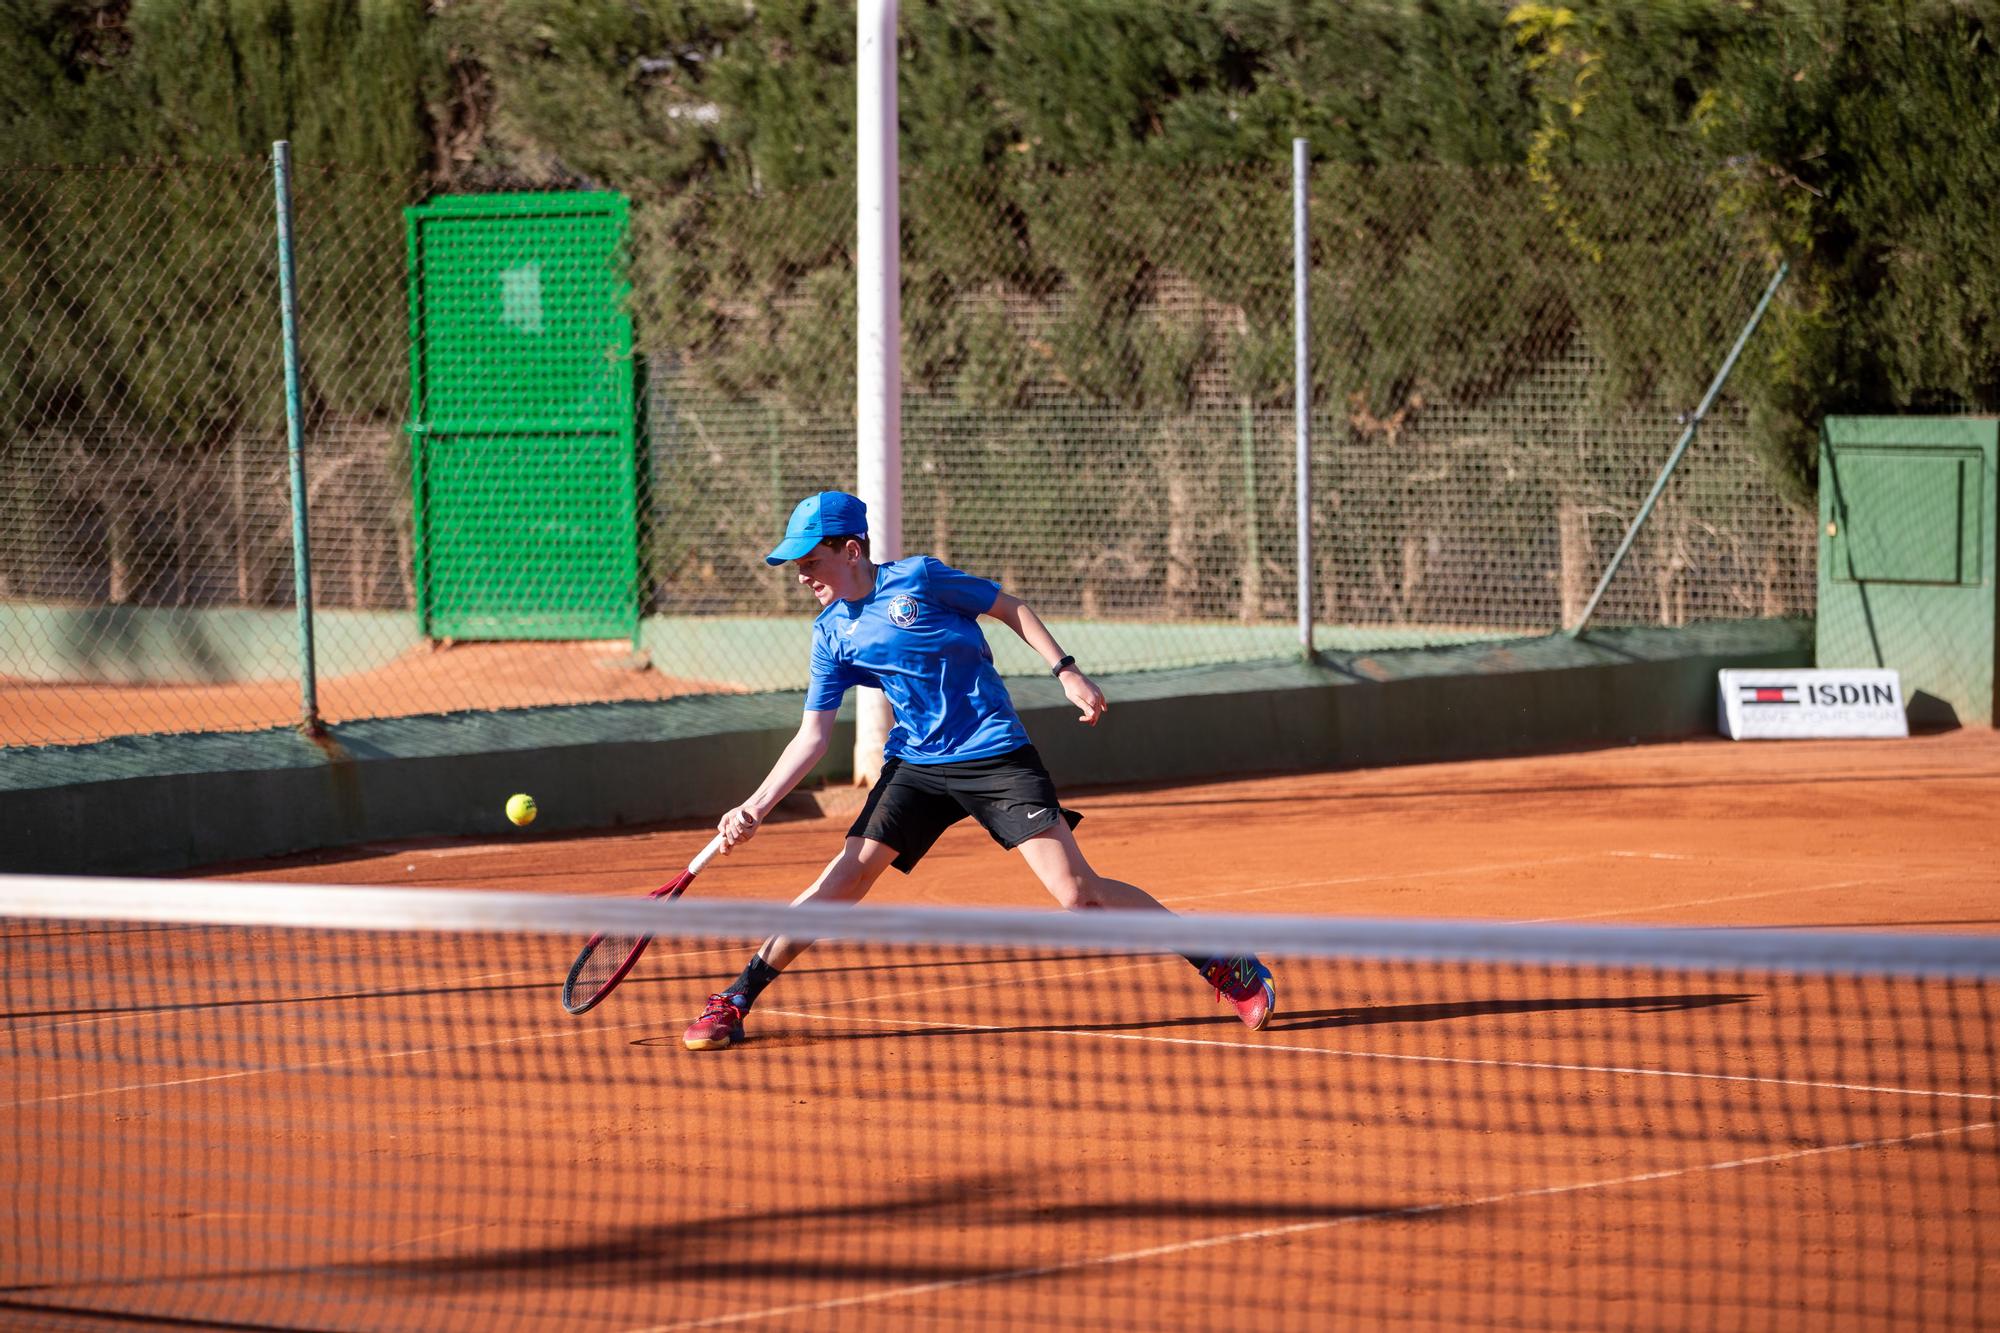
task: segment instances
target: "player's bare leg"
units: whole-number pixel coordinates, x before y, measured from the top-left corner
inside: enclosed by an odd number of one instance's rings
[[[1168,910],[1142,888],[1100,875],[1091,868],[1077,844],[1068,823],[1060,819],[1052,827],[1025,840],[1017,849],[1035,875],[1060,905],[1069,910],[1092,908],[1164,911]]]
[[[691,1050],[725,1049],[744,1040],[743,1019],[763,989],[788,965],[811,945],[811,940],[774,935],[760,946],[734,983],[710,997],[707,1008],[684,1033],[684,1045]],[[809,903],[832,904],[852,903],[861,899],[896,858],[896,850],[876,840],[848,837],[840,853],[832,859],[812,885],[794,900],[794,905]]]
[[[861,900],[893,862],[898,853],[894,848],[872,839],[849,837],[840,853],[830,862],[811,886],[793,900],[793,905],[851,903]],[[775,971],[781,971],[813,942],[774,936],[760,947],[756,954]]]
[[[1022,842],[1017,848],[1033,872],[1058,903],[1068,910],[1100,909],[1168,911],[1163,904],[1139,887],[1100,875],[1088,865],[1066,821],[1059,820],[1052,827]],[[1275,1006],[1275,990],[1269,971],[1254,956],[1215,958],[1185,957],[1216,990],[1218,998],[1228,998],[1246,1024],[1256,1030],[1265,1026]]]

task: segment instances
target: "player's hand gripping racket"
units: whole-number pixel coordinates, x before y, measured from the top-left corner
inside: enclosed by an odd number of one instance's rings
[[[562,1005],[571,1014],[582,1014],[598,1004],[627,976],[649,944],[653,936],[610,933],[598,933],[589,938],[571,966],[562,991]],[[652,892],[649,897],[671,901],[682,893],[723,846],[723,838],[719,833],[694,857],[686,869],[673,880]]]

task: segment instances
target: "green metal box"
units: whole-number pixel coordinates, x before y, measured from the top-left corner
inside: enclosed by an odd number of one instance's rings
[[[2000,476],[2000,422],[1990,418],[1839,417],[1824,422],[1820,460],[1817,661],[1820,667],[1886,667],[1899,671],[1914,722],[1955,720],[1962,725],[1994,725],[2000,702],[1995,693],[1996,627],[1996,478]]]

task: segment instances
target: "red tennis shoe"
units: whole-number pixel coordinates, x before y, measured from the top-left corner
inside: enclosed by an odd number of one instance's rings
[[[1261,1030],[1266,1026],[1275,1007],[1275,989],[1270,970],[1255,957],[1246,955],[1241,957],[1216,959],[1204,969],[1203,976],[1216,990],[1217,999],[1230,1001],[1243,1022],[1253,1030]]]
[[[705,1011],[686,1030],[683,1037],[684,1046],[690,1050],[714,1050],[725,1049],[745,1040],[743,1021],[747,1008],[744,997],[725,994],[710,995]]]

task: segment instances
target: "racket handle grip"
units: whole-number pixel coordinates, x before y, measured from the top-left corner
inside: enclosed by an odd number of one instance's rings
[[[694,856],[689,865],[690,874],[699,874],[715,856],[721,852],[724,842],[722,834],[717,833],[703,849]]]

